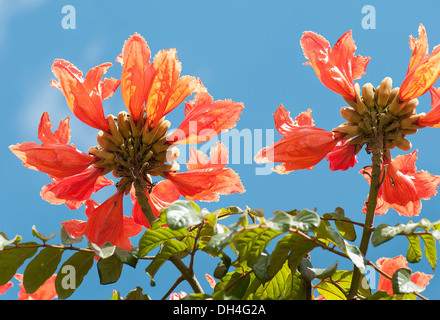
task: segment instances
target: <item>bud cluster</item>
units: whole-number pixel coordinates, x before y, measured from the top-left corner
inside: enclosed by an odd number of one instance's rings
[[[103,174],[112,172],[115,177],[122,178],[117,185],[121,190],[130,191],[132,182],[137,179],[140,179],[146,187],[153,186],[150,176],[160,176],[165,177],[166,172],[179,170],[179,165],[175,161],[179,155],[179,150],[175,147],[170,148],[166,135],[171,123],[167,120],[163,119],[153,128],[149,128],[148,124],[142,117],[136,124],[127,112],[121,111],[117,117],[110,115],[107,118],[111,132],[100,131],[97,136],[97,140],[100,145],[88,149],[89,153],[95,155],[98,159],[93,166],[103,169]]]
[[[378,136],[383,137],[384,148],[387,150],[397,147],[402,150],[407,151],[411,149],[411,142],[406,139],[406,135],[410,135],[416,133],[422,126],[417,125],[417,120],[425,114],[416,114],[416,109],[418,102],[417,98],[406,101],[400,101],[399,87],[392,89],[392,79],[387,76],[378,87],[374,88],[372,84],[368,83],[363,86],[361,91],[357,82],[355,85],[356,97],[356,101],[343,98],[351,106],[341,108],[341,116],[348,121],[333,129],[334,132],[339,132],[344,134],[345,145],[356,145],[356,152],[360,151],[365,144],[367,152],[371,152],[371,147]]]

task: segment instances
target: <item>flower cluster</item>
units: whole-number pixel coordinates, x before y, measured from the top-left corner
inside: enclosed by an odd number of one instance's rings
[[[204,142],[218,134],[235,126],[243,109],[243,104],[227,100],[214,101],[198,78],[190,76],[181,76],[181,63],[177,60],[176,49],[163,50],[157,53],[152,62],[150,50],[145,40],[138,34],[134,34],[125,42],[122,52],[116,59],[123,67],[120,80],[103,77],[112,64],[104,63],[91,69],[85,76],[69,61],[58,59],[53,62],[52,71],[57,80],[52,80],[51,85],[62,92],[72,113],[84,123],[99,130],[97,137],[98,146],[89,147],[87,154],[80,151],[70,142],[69,118],[62,120],[57,130],[53,132],[48,113],[43,113],[38,130],[38,137],[42,144],[26,142],[9,147],[27,168],[47,173],[53,182],[43,187],[41,197],[52,204],[64,204],[74,210],[85,204],[88,221],[72,220],[63,223],[67,231],[72,236],[85,235],[90,241],[98,245],[108,242],[123,248],[131,248],[129,238],[139,233],[143,226],[150,227],[149,222],[141,210],[134,187],[136,183],[141,186],[155,215],[159,214],[160,210],[182,196],[190,200],[217,201],[220,194],[243,193],[245,190],[238,175],[231,168],[225,168],[228,161],[226,148],[220,143],[211,149],[211,159],[207,161],[207,156],[193,148],[187,164],[188,172],[178,172],[180,167],[176,160],[179,156],[178,144],[192,144]],[[105,116],[103,102],[114,94],[119,86],[127,111],[121,111],[117,116],[111,115]],[[185,117],[176,131],[168,133],[170,122],[164,117],[194,93],[194,100],[185,102]],[[116,184],[116,193],[100,205],[90,198],[92,194],[114,183],[104,176],[111,172],[119,180]],[[123,197],[130,194],[133,202],[132,217],[123,216]],[[166,180],[154,182],[156,176]]]
[[[276,162],[282,163],[273,170],[283,175],[301,169],[310,169],[325,158],[330,162],[330,170],[346,170],[354,166],[357,161],[356,155],[364,148],[370,154],[374,145],[380,141],[384,158],[383,165],[383,178],[376,214],[384,214],[390,206],[403,215],[412,216],[419,214],[421,207],[420,199],[428,199],[436,194],[440,178],[424,171],[416,172],[415,167],[416,152],[392,159],[390,150],[396,147],[404,151],[409,151],[412,147],[411,143],[406,137],[427,126],[436,127],[440,126],[440,90],[432,87],[440,75],[440,46],[435,47],[430,55],[425,27],[419,25],[419,39],[410,38],[410,47],[412,54],[406,75],[400,87],[392,88],[392,78],[387,77],[376,87],[368,83],[361,87],[353,81],[364,76],[370,57],[355,56],[356,47],[353,40],[351,31],[345,33],[332,48],[326,39],[314,32],[304,32],[300,42],[305,56],[309,61],[304,64],[312,66],[321,82],[328,88],[340,95],[349,106],[340,109],[341,116],[347,121],[330,131],[323,130],[314,126],[309,112],[301,113],[294,121],[283,106],[279,106],[274,115],[276,129],[283,137],[272,145],[262,149],[255,158],[257,163]],[[417,114],[418,98],[429,90],[432,94],[432,109],[427,113]],[[368,175],[368,169],[360,172]]]

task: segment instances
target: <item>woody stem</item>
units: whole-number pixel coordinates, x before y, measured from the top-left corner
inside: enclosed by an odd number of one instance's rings
[[[374,217],[376,209],[378,195],[381,184],[381,178],[384,154],[384,137],[381,130],[375,130],[375,138],[371,149],[372,151],[372,167],[370,187],[368,199],[366,206],[366,213],[364,226],[361,241],[359,247],[361,252],[365,257],[367,252],[370,241],[373,225]],[[348,299],[352,299],[356,296],[360,283],[361,273],[359,269],[354,267],[351,285],[348,297]]]
[[[156,218],[150,205],[145,191],[145,187],[139,178],[134,180],[134,184],[135,192],[138,202],[138,203],[150,225],[152,225]],[[177,255],[172,255],[169,259],[181,273],[184,278],[191,286],[195,293],[203,293],[203,290],[192,270],[187,267]]]

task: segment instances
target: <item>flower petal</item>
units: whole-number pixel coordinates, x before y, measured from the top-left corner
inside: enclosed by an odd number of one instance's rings
[[[355,48],[354,43],[351,37],[351,30],[340,38],[334,47],[333,52],[327,40],[318,34],[311,32],[304,32],[300,42],[305,56],[310,62],[321,82],[328,88],[346,98],[354,101],[356,96],[353,81],[352,62]],[[366,68],[367,58],[356,59],[356,76],[359,77],[360,73],[359,69]]]
[[[431,87],[430,89],[431,97],[431,109],[428,113],[417,120],[417,124],[423,126],[436,127],[440,127],[440,88],[435,88]]]
[[[182,144],[192,144],[205,142],[224,131],[233,128],[236,124],[244,107],[242,103],[234,102],[230,100],[219,100],[214,102],[211,96],[206,92],[198,92],[195,96],[195,102],[190,102],[190,107],[186,109],[187,113],[179,128],[168,136],[169,143]]]
[[[334,133],[312,126],[301,126],[295,128],[287,135],[282,138],[277,142],[268,147],[263,148],[255,157],[255,161],[258,163],[275,162],[290,164],[288,171],[303,169],[306,169],[315,165],[321,161],[336,145],[338,141],[335,137]]]
[[[85,234],[88,240],[101,247],[104,243],[109,242],[116,246],[119,244],[120,240],[123,236],[123,200],[124,192],[119,191],[114,195],[112,196],[102,204],[93,210],[93,211],[87,222],[85,230]]]
[[[407,74],[415,67],[428,55],[429,51],[427,36],[426,31],[423,25],[421,23],[418,30],[419,35],[418,39],[413,38],[411,34],[410,37],[410,41],[409,39],[410,48],[413,52],[410,60],[407,72]]]
[[[280,105],[277,109],[275,113],[273,114],[275,123],[275,127],[279,134],[285,135],[294,130],[294,127],[308,125],[313,126],[314,122],[311,113],[311,109],[309,109],[305,112],[300,113],[294,120],[290,117],[290,112],[285,109],[283,105]]]
[[[388,204],[400,214],[411,217],[419,214],[422,205],[415,186],[410,177],[397,170],[392,163],[389,163],[382,186],[383,198]]]
[[[33,142],[25,142],[23,143],[11,146],[9,148],[23,163],[28,168],[46,173],[51,176],[58,178],[63,178],[77,174],[83,171],[97,160],[94,156],[80,152],[73,146],[61,144],[57,144],[39,145]]]
[[[344,141],[339,141],[336,145],[326,156],[327,161],[329,161],[330,165],[330,170],[334,171],[339,170],[344,171],[352,167],[357,163],[356,150],[356,145],[344,145]]]
[[[102,188],[113,183],[111,180],[107,180],[102,174],[102,169],[91,167],[78,174],[62,179],[55,179],[54,182],[43,187],[41,191],[41,195],[43,199],[53,204],[61,204],[65,203],[70,209],[76,209],[89,199],[92,193],[96,192]]]
[[[245,191],[238,175],[231,168],[215,168],[213,169],[198,169],[182,173],[171,172],[167,173],[167,177],[184,197],[189,200],[212,201],[219,201],[219,194],[225,195],[235,193],[244,193]]]
[[[413,181],[420,199],[428,200],[429,199],[437,194],[437,190],[440,183],[440,176],[430,174],[423,170],[414,174],[414,179]]]
[[[110,63],[105,63],[90,70],[85,81],[82,77],[82,72],[78,70],[75,66],[66,60],[56,59],[52,66],[52,71],[59,82],[52,80],[51,85],[61,90],[65,97],[68,105],[71,110],[77,118],[93,128],[109,132],[110,131],[108,123],[104,115],[100,86],[100,80],[102,76],[111,65]]]
[[[171,49],[167,50],[163,50],[157,53],[152,64],[148,74],[149,86],[145,96],[147,119],[148,117],[150,129],[151,127],[152,129],[163,116],[167,106],[168,101],[179,78],[181,70],[181,63],[177,60],[176,51],[175,49]]]
[[[4,294],[6,291],[12,287],[13,287],[13,283],[9,281],[10,282],[8,282],[5,284],[0,286],[0,295]]]
[[[204,89],[200,81],[194,77],[188,76],[184,76],[180,77],[181,69],[181,64],[177,58],[175,49],[171,49],[161,51],[155,56],[154,61],[148,71],[148,78],[149,86],[145,97],[147,118],[149,122],[149,127],[152,128],[156,126],[160,119],[179,105],[185,99],[194,92]]]
[[[145,91],[147,88],[147,84],[146,71],[150,64],[149,60],[151,55],[150,50],[145,40],[139,34],[135,33],[125,43],[120,58],[123,65],[123,70],[121,76],[121,92],[123,100],[130,114],[134,121],[138,121],[143,116],[144,108]]]
[[[391,277],[398,269],[403,268],[407,268],[407,260],[401,255],[394,258],[380,258],[376,263],[379,268],[385,273]],[[380,276],[377,291],[382,290],[387,292],[391,295],[395,295],[392,288],[392,281],[383,276]]]
[[[121,81],[114,78],[106,78],[102,81],[101,86],[101,93],[103,101],[105,99],[111,98],[110,97],[114,94],[116,90],[119,86]]]
[[[84,235],[85,230],[86,222],[81,220],[72,219],[61,223],[64,227],[67,233],[72,237],[76,238]]]
[[[407,101],[420,96],[427,92],[437,80],[440,75],[440,46],[436,46],[428,57],[428,45],[426,32],[422,24],[419,27],[419,39],[414,39],[410,36],[410,49],[413,50],[406,76],[400,87],[399,95],[401,101]]]
[[[228,151],[224,144],[218,141],[216,145],[210,150],[210,161],[207,160],[207,155],[200,151],[194,148],[190,148],[190,155],[186,165],[187,165],[188,170],[192,171],[192,170],[212,168],[223,168],[227,165],[228,161]]]
[[[52,125],[50,121],[49,114],[46,112],[44,112],[41,118],[38,130],[38,137],[43,144],[68,144],[70,140],[70,134],[69,117],[61,121],[59,126],[57,130],[53,133],[51,129]]]

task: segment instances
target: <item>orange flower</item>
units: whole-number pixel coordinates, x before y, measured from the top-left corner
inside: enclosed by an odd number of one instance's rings
[[[410,35],[410,48],[413,52],[411,57],[406,76],[401,85],[399,94],[401,101],[407,101],[420,96],[427,92],[437,80],[440,75],[440,46],[436,46],[429,56],[428,42],[425,28],[421,23],[418,30],[419,34],[419,38],[415,39]]]
[[[344,171],[354,166],[357,162],[356,149],[356,145],[345,145],[345,140],[340,140],[336,145],[326,156],[326,158],[330,164],[330,170],[334,171],[339,170]]]
[[[399,214],[410,217],[416,216],[420,213],[422,205],[421,199],[427,200],[437,194],[437,189],[440,182],[440,176],[432,175],[425,171],[416,171],[415,163],[417,158],[417,150],[407,155],[398,156],[392,160],[385,158],[384,165],[387,165],[385,176],[378,195],[378,203],[376,207],[375,215],[381,215],[386,213],[390,207],[396,210]],[[369,174],[364,174],[365,171],[369,173],[371,168],[360,171],[370,184]],[[367,208],[364,206],[364,214]]]
[[[200,80],[190,76],[180,76],[181,64],[177,59],[175,49],[160,51],[150,64],[151,53],[147,43],[137,32],[125,42],[121,54],[115,59],[123,66],[121,80],[101,78],[112,64],[106,62],[90,70],[84,79],[81,71],[66,60],[56,59],[51,69],[58,81],[52,80],[51,85],[63,93],[70,109],[77,118],[92,127],[101,130],[96,137],[99,145],[88,149],[89,154],[82,153],[69,143],[70,139],[69,119],[62,120],[56,132],[52,132],[52,125],[46,112],[42,115],[37,135],[43,144],[28,142],[9,147],[22,160],[24,165],[32,169],[47,173],[53,181],[41,190],[42,198],[53,204],[64,204],[75,210],[85,203],[88,221],[72,220],[63,223],[71,236],[85,235],[92,242],[101,245],[108,241],[115,245],[125,248],[131,247],[129,238],[139,233],[142,226],[150,227],[137,201],[136,196],[132,192],[133,208],[131,218],[123,216],[123,196],[131,191],[135,181],[140,182],[156,216],[162,208],[167,206],[182,195],[188,199],[210,201],[218,200],[218,195],[245,191],[237,174],[231,169],[225,168],[227,160],[220,165],[200,162],[200,168],[188,166],[189,172],[177,173],[179,166],[177,162],[178,150],[173,144],[189,144],[207,141],[223,131],[233,128],[238,120],[244,105],[230,100],[215,101],[207,92]],[[166,135],[171,123],[163,118],[195,92],[195,101],[185,102],[185,117],[181,125],[174,133]],[[117,193],[100,205],[89,199],[91,195],[112,182],[104,177],[109,172],[121,180],[116,185]],[[116,116],[111,115],[105,116],[102,101],[112,96],[120,84],[121,95],[128,112],[122,111]],[[152,178],[159,176],[168,180],[153,183]],[[217,145],[213,153],[224,152],[222,145]]]
[[[331,132],[315,127],[311,115],[311,110],[302,113],[294,120],[289,116],[290,112],[286,111],[282,105],[280,105],[274,115],[276,130],[284,136],[277,142],[268,147],[263,148],[255,157],[256,163],[279,162],[283,163],[272,170],[280,174],[287,174],[293,171],[301,169],[311,169],[325,157],[336,145],[341,135],[338,133]]]
[[[408,268],[407,261],[402,255],[392,258],[382,258],[378,259],[376,263],[379,268],[385,273],[391,276],[400,268]],[[428,275],[420,272],[416,272],[411,275],[411,281],[417,285],[424,288],[429,284],[430,279],[432,279],[434,275]],[[392,282],[387,278],[381,275],[379,281],[378,287],[378,291],[380,290],[385,291],[391,295],[395,295],[392,288]]]
[[[416,123],[421,126],[436,127],[440,127],[440,88],[436,88],[432,87],[428,90],[430,90],[431,98],[431,110],[425,115],[418,119]]]
[[[51,83],[52,86],[61,90],[65,97],[68,105],[71,110],[77,118],[93,128],[99,129],[107,132],[111,131],[104,115],[102,100],[111,97],[119,85],[119,81],[112,78],[101,81],[103,75],[112,64],[107,62],[91,69],[87,74],[85,79],[82,78],[82,72],[69,62],[61,59],[56,59],[52,66],[52,71],[59,81],[52,80]]]
[[[5,284],[0,286],[0,295],[4,294],[8,290],[13,286],[13,283],[9,281],[10,282],[8,282]]]
[[[322,36],[312,32],[304,32],[300,42],[305,56],[309,61],[304,65],[311,65],[322,83],[331,90],[350,100],[356,101],[355,89],[353,80],[360,79],[365,73],[366,67],[371,58],[360,56],[354,56],[356,48],[352,36],[352,31],[348,31],[337,41],[333,48],[331,48],[329,42]]]
[[[238,175],[231,168],[225,168],[227,161],[227,149],[220,141],[210,150],[210,160],[207,162],[207,156],[191,147],[191,153],[187,163],[188,172],[171,172],[167,173],[167,177],[174,185],[177,190],[186,198],[190,200],[215,201],[219,201],[219,194],[244,193],[245,191]]]
[[[75,220],[70,220],[62,223],[69,234],[74,237],[85,235],[91,242],[101,246],[107,242],[109,242],[116,246],[129,250],[133,247],[129,239],[142,231],[142,226],[136,223],[132,217],[123,216],[123,192],[119,191],[100,205],[93,200],[86,200],[86,211],[87,221]]]
[[[18,300],[51,300],[57,298],[58,296],[56,292],[55,285],[56,274],[52,275],[42,286],[40,286],[38,290],[31,294],[27,293],[22,283],[23,281],[23,274],[15,274],[14,277],[20,282],[19,287],[20,285],[20,291],[18,294]]]

